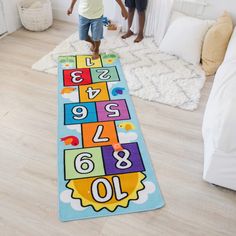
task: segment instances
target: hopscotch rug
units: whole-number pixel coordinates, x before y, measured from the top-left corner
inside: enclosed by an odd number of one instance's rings
[[[58,75],[58,158],[59,196],[59,210],[60,220],[65,221],[97,217],[153,210],[164,206],[164,201],[151,163],[150,158],[136,115],[134,106],[131,99],[118,56],[114,54],[102,54],[99,59],[93,60],[91,56],[63,56],[59,58]]]

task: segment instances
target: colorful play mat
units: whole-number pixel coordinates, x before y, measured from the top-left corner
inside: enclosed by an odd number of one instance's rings
[[[118,56],[114,54],[102,54],[99,59],[93,60],[91,56],[64,56],[59,58],[58,89],[58,160],[59,194],[59,205],[60,219],[64,221],[114,215],[152,210],[163,207],[164,203],[140,128],[135,111],[122,70]]]

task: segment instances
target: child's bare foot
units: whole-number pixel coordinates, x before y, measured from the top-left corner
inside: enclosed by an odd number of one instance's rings
[[[138,43],[142,41],[144,37],[143,34],[138,34],[137,38],[133,41],[136,43]]]
[[[100,55],[99,57],[99,52],[98,51],[94,51],[92,55],[92,59],[94,60],[99,59]]]
[[[95,44],[93,43],[91,43],[90,51],[93,52],[95,51]]]
[[[130,37],[134,34],[130,29],[127,33],[122,36],[122,39],[125,39]]]

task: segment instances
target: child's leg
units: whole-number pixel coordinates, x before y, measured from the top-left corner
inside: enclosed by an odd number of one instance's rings
[[[89,42],[90,44],[91,42],[91,48],[90,49],[93,53],[95,49],[95,43],[89,35],[88,35],[87,39],[85,41]]]
[[[92,40],[94,43],[93,59],[98,59],[99,57],[99,50],[101,42],[101,39],[103,39],[103,26],[102,17],[100,18],[91,20],[91,28],[92,36]]]
[[[134,41],[134,42],[138,42],[142,41],[142,40],[144,36],[143,36],[145,21],[145,12],[147,5],[148,0],[135,0],[136,4],[136,9],[138,10],[139,20],[139,32],[137,37]]]
[[[133,31],[132,33],[131,28],[133,21],[135,10],[136,5],[135,1],[137,0],[125,0],[125,6],[128,7],[128,31],[124,36],[123,34],[122,38],[125,39],[133,35]]]
[[[143,37],[144,38],[143,34],[145,22],[145,11],[140,11],[138,12],[139,18],[139,32],[137,38],[133,41],[137,43],[141,41],[142,41]]]
[[[98,59],[99,57],[99,50],[101,42],[102,41],[94,41],[94,46],[93,59]]]
[[[90,43],[91,43],[91,49],[93,52],[94,48],[94,43],[92,39],[89,35],[88,33],[89,31],[90,24],[90,20],[82,16],[79,16],[79,32],[80,40],[84,40]]]
[[[128,14],[129,12],[128,17],[128,32],[121,37],[124,39],[125,39],[133,35],[133,31],[132,33],[131,28],[133,21],[135,10],[135,8],[128,8]]]

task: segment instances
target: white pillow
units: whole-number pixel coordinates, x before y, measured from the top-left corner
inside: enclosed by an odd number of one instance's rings
[[[195,18],[178,13],[174,12],[172,16],[171,22],[166,34],[160,45],[160,50],[167,53],[178,56],[183,59],[193,64],[199,64],[200,62],[202,45],[204,40],[205,35],[212,24],[212,22]]]
[[[224,62],[229,61],[236,60],[236,27],[235,27],[228,46],[225,57]]]

